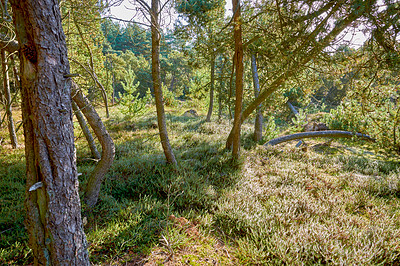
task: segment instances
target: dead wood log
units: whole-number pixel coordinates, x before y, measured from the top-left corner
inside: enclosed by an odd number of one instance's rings
[[[351,138],[355,136],[364,139],[375,142],[374,141],[376,140],[371,137],[365,134],[346,131],[334,130],[329,130],[325,131],[319,131],[303,132],[279,137],[271,140],[267,142],[264,146],[273,146],[278,144],[284,142],[297,139],[310,138],[322,137],[339,138]]]

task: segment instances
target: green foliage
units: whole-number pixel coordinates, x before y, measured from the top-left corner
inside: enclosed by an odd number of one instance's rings
[[[64,32],[66,36],[66,40],[68,51],[68,56],[70,64],[70,72],[80,74],[79,77],[74,78],[75,82],[88,94],[90,100],[96,101],[102,98],[102,93],[98,85],[94,80],[89,72],[93,73],[104,87],[106,91],[107,96],[110,97],[112,93],[109,84],[110,83],[104,66],[105,58],[102,49],[102,45],[104,41],[104,36],[101,30],[100,19],[101,14],[104,10],[104,5],[96,0],[83,1],[77,0],[60,1],[60,9],[63,17],[62,24]]]
[[[106,38],[108,43],[114,51],[123,52],[129,51],[133,52],[137,56],[144,56],[149,59],[151,54],[151,35],[150,31],[135,23],[131,23],[126,26],[122,26],[120,23],[114,22],[110,19],[105,19],[101,26],[102,31]]]
[[[331,109],[330,113],[326,115],[324,119],[330,129],[344,130],[363,133],[371,136],[376,139],[380,147],[389,150],[400,151],[400,144],[398,139],[400,134],[399,127],[400,123],[399,114],[399,107],[395,106],[393,102],[389,99],[383,99],[381,98],[380,103],[366,102],[363,104],[356,101],[355,99],[344,102],[335,109]]]
[[[278,132],[274,117],[273,116],[269,116],[268,120],[264,123],[263,128],[264,126],[263,139],[268,140],[270,140],[275,138],[278,136]]]
[[[300,108],[295,116],[295,117],[292,118],[292,121],[296,128],[296,130],[300,131],[304,125],[306,122],[307,124],[307,114],[305,110],[301,108]]]
[[[163,101],[165,106],[174,107],[176,107],[178,103],[177,97],[175,93],[170,90],[163,84],[162,83],[163,97]]]
[[[179,13],[183,14],[191,20],[196,20],[200,21],[203,23],[209,22],[210,18],[207,14],[207,13],[216,9],[221,9],[224,5],[224,1],[220,0],[178,0],[180,1],[176,1],[175,7]]]
[[[151,63],[151,35],[150,30],[137,25],[129,25],[125,27],[106,19],[102,25],[103,32],[107,40],[104,51],[107,55],[108,59],[106,63],[107,69],[113,78],[114,91],[117,93],[123,91],[122,83],[126,72],[129,66],[136,75],[136,79],[139,83],[137,90],[141,98],[146,95],[148,88],[152,88]],[[167,31],[161,39],[160,48],[160,65],[163,73],[162,78],[162,82],[167,85],[168,89],[176,95],[166,95],[173,105],[173,98],[178,96],[184,91],[189,89],[187,85],[192,77],[192,67],[189,66],[188,59],[184,52],[181,39]]]
[[[297,106],[299,106],[299,104],[301,101],[302,97],[304,97],[305,96],[303,91],[302,88],[298,87],[291,87],[291,88],[285,91],[283,95],[284,96],[289,99],[288,100],[288,101]]]
[[[146,113],[146,105],[151,102],[150,31],[136,24],[123,26],[108,19],[101,20],[102,2],[69,0],[60,2],[71,64],[71,73],[81,73],[80,85],[97,97],[98,93],[91,90],[96,86],[90,76],[77,62],[90,67],[105,85],[108,94],[122,92],[118,108],[126,117],[115,112],[113,118],[106,122],[116,144],[116,159],[103,184],[99,204],[89,213],[82,211],[88,222],[85,228],[88,237],[91,260],[96,264],[130,264],[154,255],[153,249],[159,247],[172,258],[190,246],[205,246],[199,239],[192,239],[168,220],[170,214],[187,215],[205,235],[210,234],[234,244],[235,252],[224,265],[280,265],[348,264],[353,265],[397,264],[400,256],[397,237],[400,233],[400,187],[398,158],[372,158],[348,153],[356,144],[351,141],[324,145],[325,150],[343,154],[337,157],[321,154],[312,140],[307,152],[287,146],[276,148],[259,147],[253,140],[246,148],[242,159],[235,163],[223,147],[232,124],[222,115],[219,123],[204,123],[204,117],[180,117],[186,109],[195,109],[202,115],[207,100],[210,77],[210,59],[216,57],[216,91],[223,111],[232,110],[234,80],[229,80],[232,69],[232,34],[224,15],[224,0],[176,1],[176,7],[188,23],[177,22],[176,30],[162,32],[161,63],[164,103],[171,108],[167,117],[171,143],[179,163],[178,170],[166,166],[160,145],[155,116]],[[291,73],[286,72],[294,65],[305,60],[335,23],[333,17],[341,17],[339,13],[333,15],[330,25],[318,25],[326,13],[311,17],[307,12],[317,14],[320,6],[311,1],[263,1],[242,6],[242,24],[246,51],[258,54],[260,85],[265,89],[283,75],[285,80],[263,106],[269,118],[264,125],[265,139],[272,139],[278,135],[287,121],[287,114],[282,106],[288,100],[303,108],[309,103],[311,93],[322,109],[334,107],[324,119],[330,128],[361,132],[375,137],[381,147],[399,151],[400,106],[397,101],[399,94],[397,39],[398,25],[390,19],[397,18],[398,5],[385,0],[388,10],[380,12],[378,29],[373,18],[378,10],[371,10],[368,16],[358,21],[368,20],[373,25],[364,29],[372,32],[369,44],[357,50],[342,45],[334,55],[322,52],[313,57],[312,63],[296,67]],[[24,164],[22,150],[11,151],[0,147],[0,264],[32,264],[32,254],[27,245],[26,232],[23,226]],[[95,164],[83,160],[89,152],[77,131],[77,149],[80,183],[84,185]],[[254,98],[248,62],[245,77],[245,106]],[[292,121],[298,131],[305,121],[306,111],[302,108]],[[186,254],[180,263],[205,264],[197,255]],[[343,3],[339,10],[363,7],[358,3]],[[251,136],[253,125],[243,123],[243,135]],[[183,92],[186,102],[176,101]],[[220,240],[212,249],[221,245]]]
[[[25,168],[24,151],[23,149],[13,150],[7,150],[0,146],[0,189],[2,192],[0,198],[0,264],[9,265],[23,265],[27,264],[31,256],[31,252],[27,245],[27,237],[23,222],[25,217],[24,206],[25,176]]]
[[[351,112],[347,107],[351,104],[347,102],[339,106],[335,109],[331,109],[329,114],[324,115],[324,121],[328,126],[329,128],[337,130],[344,130],[354,132],[362,132],[362,129],[366,126],[366,122],[362,122],[361,116],[359,114]],[[352,103],[355,104],[357,103]]]
[[[150,88],[145,97],[141,97],[137,90],[138,86],[139,86],[139,82],[135,83],[136,76],[131,68],[129,67],[124,78],[126,82],[122,82],[123,88],[125,92],[124,92],[119,101],[120,107],[121,112],[127,116],[128,118],[132,118],[139,115],[143,114],[146,110],[146,104],[150,103],[151,98]]]

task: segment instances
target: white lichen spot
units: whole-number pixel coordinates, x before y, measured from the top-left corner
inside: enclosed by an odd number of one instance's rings
[[[51,65],[56,65],[57,64],[57,60],[54,58],[50,56],[49,55],[46,59],[47,62]]]

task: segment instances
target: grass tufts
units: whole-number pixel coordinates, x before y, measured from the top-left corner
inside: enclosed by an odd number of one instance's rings
[[[253,125],[244,123],[242,133],[242,155],[238,161],[232,160],[231,152],[225,149],[225,142],[232,125],[228,120],[206,123],[204,116],[194,117],[182,116],[182,111],[168,110],[167,118],[170,141],[179,164],[176,169],[166,164],[159,138],[155,113],[147,113],[144,117],[127,120],[116,114],[105,122],[116,145],[116,158],[102,185],[99,202],[90,212],[83,210],[91,262],[95,265],[217,265],[397,265],[400,260],[400,175],[399,158],[384,154],[374,155],[358,143],[351,140],[341,141],[307,140],[307,146],[296,149],[294,141],[267,148],[252,141]],[[24,217],[25,165],[23,148],[13,151],[7,146],[0,148],[0,265],[24,265],[32,263],[32,254],[27,245],[27,238],[23,223]],[[76,135],[78,171],[82,191],[95,164],[78,127]],[[268,136],[277,135],[275,124],[268,127]],[[6,136],[5,129],[1,129],[1,134]]]

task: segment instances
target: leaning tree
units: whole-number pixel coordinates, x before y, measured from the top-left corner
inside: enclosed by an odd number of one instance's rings
[[[260,30],[262,35],[268,35],[278,41],[274,46],[282,49],[281,61],[279,65],[269,78],[264,87],[256,98],[244,108],[240,120],[240,124],[250,116],[257,107],[272,95],[276,91],[295,75],[306,68],[310,63],[321,55],[328,46],[346,29],[372,12],[376,13],[377,5],[377,1],[372,0],[356,1],[288,1],[276,2],[277,7],[274,9],[269,7],[267,3],[258,5],[258,11],[250,21],[258,19],[263,16],[269,16],[275,20],[274,24],[278,25],[278,29],[268,26]],[[234,125],[228,138],[226,146],[229,148],[234,145],[234,136],[238,126]],[[277,35],[280,31],[285,34]],[[279,53],[276,48],[274,53]]]

